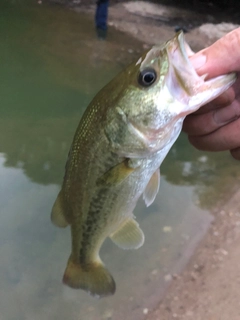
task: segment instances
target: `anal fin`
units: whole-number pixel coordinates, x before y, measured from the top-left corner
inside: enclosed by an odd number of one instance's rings
[[[137,249],[143,245],[145,237],[143,232],[140,228],[138,223],[132,218],[128,218],[130,219],[125,220],[123,224],[113,233],[110,236],[111,240],[118,246],[121,248],[126,249]]]
[[[153,174],[145,189],[143,193],[143,198],[147,207],[151,205],[154,201],[157,194],[159,190],[160,184],[160,169],[157,169]]]
[[[62,200],[61,191],[60,191],[54,204],[52,209],[51,216],[51,220],[53,224],[59,227],[63,228],[67,226],[68,224],[68,223],[65,217],[64,212],[63,206],[62,204]]]

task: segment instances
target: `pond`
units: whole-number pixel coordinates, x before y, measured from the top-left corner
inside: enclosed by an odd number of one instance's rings
[[[6,320],[47,319],[97,320],[102,319],[144,319],[146,313],[157,304],[171,281],[173,275],[181,271],[208,227],[213,218],[210,211],[232,182],[238,171],[237,163],[226,153],[209,154],[194,150],[189,144],[186,137],[182,134],[163,163],[161,170],[162,177],[160,191],[154,204],[147,209],[141,199],[138,204],[135,213],[146,237],[145,245],[138,250],[125,251],[118,248],[108,240],[105,243],[100,254],[117,282],[117,291],[113,297],[97,300],[89,296],[84,291],[73,290],[63,285],[61,280],[70,251],[70,228],[62,230],[52,225],[50,221],[51,208],[61,185],[65,164],[72,139],[78,123],[89,102],[99,89],[144,50],[142,44],[110,28],[107,41],[97,40],[92,19],[57,6],[39,5],[30,1],[12,1],[1,4],[0,36],[1,85],[0,90],[0,207],[0,303],[1,317]]]

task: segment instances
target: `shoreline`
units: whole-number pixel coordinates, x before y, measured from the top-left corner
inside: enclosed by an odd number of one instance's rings
[[[164,42],[172,37],[179,28],[187,31],[185,35],[187,42],[194,51],[198,51],[210,45],[222,36],[237,27],[237,25],[232,23],[220,23],[220,17],[214,16],[210,14],[207,15],[202,13],[200,14],[193,11],[170,6],[152,3],[145,1],[124,1],[121,3],[114,4],[114,0],[108,11],[108,24],[110,28],[112,27],[142,42],[146,49],[152,45]],[[96,5],[90,4],[86,5],[83,0],[80,5],[76,5],[69,8],[74,11],[77,12],[85,13],[92,17],[94,24],[94,17]]]
[[[223,206],[223,200],[219,203],[218,207],[213,210],[214,220],[211,225],[205,236],[199,244],[195,252],[190,259],[184,271],[175,277],[166,292],[158,307],[147,316],[146,320],[188,319],[201,320],[240,320],[239,300],[240,296],[240,274],[238,269],[240,254],[240,203],[239,178],[235,187],[230,192],[232,195]]]

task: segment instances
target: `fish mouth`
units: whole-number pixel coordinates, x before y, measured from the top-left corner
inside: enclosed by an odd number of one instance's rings
[[[166,48],[169,64],[169,69],[166,78],[166,84],[171,95],[183,105],[186,107],[181,112],[181,116],[186,115],[195,111],[201,106],[214,99],[230,87],[236,81],[236,75],[233,73],[217,77],[206,81],[207,75],[199,76],[191,63],[190,58],[194,53],[186,42],[182,31],[177,33],[175,37],[167,42]]]
[[[194,94],[191,83],[189,80],[193,78],[199,78],[194,68],[190,62],[189,56],[195,55],[194,53],[185,41],[183,32],[179,32],[173,39],[167,42],[166,47],[167,54],[169,63],[169,71],[167,75],[167,82],[168,86],[174,94],[175,98],[177,94],[181,101],[183,97],[183,93],[185,93],[185,98],[190,95]],[[189,101],[185,101],[186,104]]]

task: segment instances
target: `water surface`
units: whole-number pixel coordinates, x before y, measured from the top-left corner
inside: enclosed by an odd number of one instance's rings
[[[47,319],[97,320],[102,319],[142,319],[146,310],[155,306],[169,283],[170,275],[180,271],[206,230],[212,218],[209,211],[232,182],[238,171],[237,164],[227,153],[209,154],[194,150],[188,143],[186,137],[182,135],[172,149],[161,169],[162,178],[160,192],[155,202],[148,210],[140,200],[135,212],[138,220],[146,236],[146,242],[141,249],[134,251],[123,251],[109,241],[104,244],[101,253],[102,258],[115,278],[117,285],[117,293],[112,297],[98,301],[90,297],[84,292],[70,289],[62,285],[61,280],[70,251],[70,228],[62,230],[50,224],[50,211],[61,184],[65,163],[72,138],[80,118],[93,95],[139,53],[143,51],[140,43],[116,31],[110,29],[107,41],[99,41],[96,37],[91,19],[56,6],[40,6],[32,2],[12,1],[1,7],[0,36],[1,85],[0,90],[0,207],[0,303],[1,317],[6,320]]]

